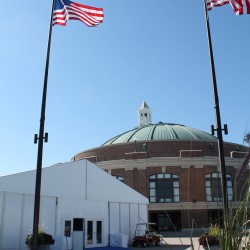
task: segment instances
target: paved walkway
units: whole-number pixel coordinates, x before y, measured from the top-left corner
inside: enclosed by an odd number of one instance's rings
[[[141,247],[143,246],[132,247],[131,244],[128,248],[118,247],[106,247],[94,248],[97,250],[127,250],[125,249],[132,250],[201,250],[205,249],[201,246],[199,246],[198,239],[198,237],[193,237],[192,240],[192,244],[190,237],[166,237],[168,238],[163,238],[164,240],[161,244],[160,246],[153,246]],[[192,247],[191,245],[193,245],[193,249]]]
[[[164,240],[161,244],[160,246],[150,246],[143,248],[145,247],[135,247],[129,246],[129,249],[132,250],[142,250],[142,248],[146,250],[201,250],[205,249],[203,247],[199,245],[198,241],[198,237],[193,237],[191,240],[190,237],[166,237],[168,238],[164,238]],[[193,244],[193,249],[192,247]],[[192,239],[192,243],[191,241]]]
[[[163,243],[158,250],[188,250],[203,250],[203,247],[199,245],[198,241],[198,237],[193,237],[191,240],[190,237],[166,237],[168,238],[164,238],[164,242]],[[153,247],[152,248],[156,248],[154,249],[151,249],[151,247],[150,247],[150,250],[157,250],[156,249],[157,248]],[[193,249],[192,247],[193,244]]]

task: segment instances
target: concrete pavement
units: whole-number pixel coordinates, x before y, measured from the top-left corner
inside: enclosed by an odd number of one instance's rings
[[[189,237],[168,237],[166,238],[162,238],[164,239],[163,244],[159,247],[161,247],[161,250],[188,250],[201,250],[204,248],[198,244],[198,237],[192,237],[192,239]],[[193,249],[192,247],[193,245]]]
[[[130,246],[129,248],[134,250],[137,248],[142,248],[146,250],[201,250],[205,249],[203,247],[199,245],[198,241],[198,237],[193,237],[192,239],[192,243],[190,237],[166,237],[168,238],[163,238],[163,240],[160,246],[155,246],[139,247],[141,246],[136,247],[132,247]],[[191,246],[193,243],[193,249],[192,246]]]

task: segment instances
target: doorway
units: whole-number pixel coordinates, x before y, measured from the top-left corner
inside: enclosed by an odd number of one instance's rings
[[[89,247],[99,247],[104,245],[103,240],[103,221],[101,220],[87,220],[86,227],[87,237],[86,241],[86,245]]]
[[[212,210],[208,210],[207,215],[208,213],[208,219],[209,225],[218,225],[223,226],[224,222],[223,217],[223,210],[219,209],[216,209]]]
[[[161,211],[155,212],[150,212],[150,222],[153,222],[157,224],[157,228],[160,232],[173,231],[180,231],[181,229],[181,215],[180,211],[166,211],[168,212]]]
[[[79,250],[84,249],[84,240],[85,236],[84,229],[85,220],[82,218],[74,218],[73,220],[73,224],[72,241],[72,249],[75,250]]]

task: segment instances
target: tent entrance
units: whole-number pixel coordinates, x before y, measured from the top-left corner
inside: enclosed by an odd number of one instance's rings
[[[88,220],[86,224],[87,240],[87,246],[85,247],[98,247],[103,246],[103,221],[101,220]]]
[[[75,250],[79,250],[84,248],[84,235],[85,237],[84,228],[85,220],[82,218],[74,218],[73,220],[73,224],[72,241],[72,249]]]

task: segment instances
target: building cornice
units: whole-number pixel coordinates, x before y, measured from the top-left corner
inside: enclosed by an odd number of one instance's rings
[[[213,209],[223,209],[223,203],[221,202],[179,202],[177,203],[150,203],[148,207],[149,211],[153,211],[166,210],[166,211],[173,210],[189,210],[206,209],[204,210]],[[240,202],[234,202],[231,204],[232,208],[235,208],[239,206]]]
[[[197,168],[202,168],[205,166],[214,166],[219,167],[219,157],[204,156],[206,157],[160,157],[141,159],[132,159],[128,160],[124,159],[116,160],[105,161],[101,161],[94,163],[98,166],[103,169],[108,170],[123,168],[126,170],[132,170],[135,168],[143,170],[149,167],[177,166],[183,168],[188,168],[192,167]],[[234,158],[226,157],[225,162],[226,166],[230,166],[236,169],[240,168],[241,165],[244,159],[240,158]]]

